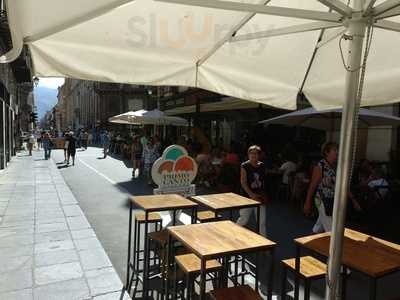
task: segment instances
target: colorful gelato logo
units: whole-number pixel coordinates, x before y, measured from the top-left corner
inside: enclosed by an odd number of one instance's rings
[[[168,187],[189,186],[196,176],[197,172],[197,165],[195,161],[188,155],[187,151],[182,147],[177,145],[173,145],[168,147],[164,150],[163,155],[153,164],[151,173],[154,181],[159,187]]]

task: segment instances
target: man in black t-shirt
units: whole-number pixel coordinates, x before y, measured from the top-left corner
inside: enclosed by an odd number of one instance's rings
[[[241,186],[245,195],[246,196],[254,200],[258,201],[262,204],[260,208],[260,234],[266,237],[266,205],[268,198],[265,189],[265,183],[266,171],[265,166],[263,162],[259,161],[259,155],[261,151],[259,146],[254,145],[248,148],[248,160],[241,165],[241,174],[240,176]],[[236,223],[242,226],[247,224],[253,211],[255,212],[256,208],[250,208],[246,209],[241,209],[239,218]]]

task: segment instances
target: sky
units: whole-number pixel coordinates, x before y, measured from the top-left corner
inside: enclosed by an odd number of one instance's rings
[[[54,78],[41,78],[40,76],[38,86],[35,90],[35,103],[37,107],[37,111],[40,119],[42,118],[47,111],[51,110],[53,106],[57,103],[57,96],[58,90],[56,89],[64,83],[64,78],[52,77]]]
[[[65,79],[63,78],[56,77],[48,78],[44,78],[40,77],[38,86],[40,87],[44,87],[52,89],[56,89],[63,84]]]

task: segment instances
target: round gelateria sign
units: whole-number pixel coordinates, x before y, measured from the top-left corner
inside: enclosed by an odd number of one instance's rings
[[[184,187],[189,186],[195,178],[197,174],[197,165],[194,159],[189,156],[185,148],[178,145],[171,145],[165,149],[161,157],[157,160],[155,162],[152,167],[151,173],[153,181],[157,184],[159,188]]]

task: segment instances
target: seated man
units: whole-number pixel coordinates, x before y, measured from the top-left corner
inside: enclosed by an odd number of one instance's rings
[[[363,186],[361,189],[364,194],[364,201],[365,199],[364,207],[366,220],[365,220],[371,234],[380,236],[379,235],[383,233],[384,229],[385,220],[389,212],[389,205],[388,201],[390,193],[390,187],[388,181],[384,177],[382,170],[379,165],[375,165],[371,167],[371,172],[369,178],[365,181]]]
[[[375,166],[372,168],[372,172],[370,178],[368,182],[368,187],[372,189],[374,192],[374,197],[376,197],[378,201],[381,200],[381,201],[385,200],[388,195],[389,189],[389,184],[385,178],[384,177],[382,170],[379,166]]]

